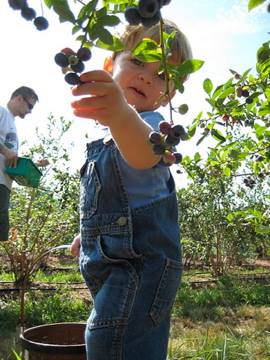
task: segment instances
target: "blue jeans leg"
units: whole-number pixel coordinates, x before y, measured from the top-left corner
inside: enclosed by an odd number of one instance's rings
[[[10,194],[10,190],[5,186],[1,184],[0,185],[0,241],[4,241],[8,240],[9,226],[9,212]]]

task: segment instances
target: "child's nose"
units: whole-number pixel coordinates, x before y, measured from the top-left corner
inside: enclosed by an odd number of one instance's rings
[[[141,72],[139,75],[139,79],[145,82],[150,85],[153,83],[153,79],[151,74],[149,72],[143,71],[145,72]]]

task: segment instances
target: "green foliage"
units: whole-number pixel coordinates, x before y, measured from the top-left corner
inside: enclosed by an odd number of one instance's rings
[[[50,167],[45,171],[39,188],[35,189],[24,187],[18,187],[13,190],[11,199],[10,220],[11,225],[10,240],[6,243],[1,244],[9,259],[12,272],[14,273],[16,283],[27,285],[35,274],[41,264],[45,259],[50,249],[58,245],[69,244],[75,233],[78,233],[79,221],[78,207],[79,197],[79,181],[78,174],[70,174],[69,169],[69,158],[68,149],[63,145],[62,139],[69,129],[70,123],[62,119],[57,120],[51,116],[48,120],[47,132],[37,133],[38,144],[29,149],[25,143],[29,157],[47,158],[50,162]]]
[[[89,305],[85,304],[82,299],[76,299],[66,294],[68,293],[62,289],[61,293],[55,294],[50,294],[50,296],[39,294],[29,294],[27,300],[25,310],[25,323],[27,327],[49,323],[66,322],[79,322],[83,319],[87,319],[89,315]],[[8,301],[1,301],[0,312],[0,332],[2,336],[6,336],[14,331],[19,324],[20,310],[20,306],[17,300],[10,300]]]
[[[232,76],[223,84],[215,87],[210,79],[206,79],[203,83],[203,88],[207,96],[206,100],[211,108],[205,115],[201,111],[189,127],[188,132],[190,139],[198,135],[198,131],[202,131],[196,144],[199,145],[210,137],[218,143],[209,149],[207,160],[198,158],[198,152],[193,159],[188,156],[184,158],[182,164],[184,169],[195,183],[199,178],[203,179],[212,174],[217,174],[224,184],[226,178],[231,179],[232,184],[238,183],[232,179],[243,179],[248,188],[255,188],[257,184],[262,184],[261,189],[265,197],[261,199],[263,205],[261,210],[250,208],[243,208],[231,209],[232,215],[227,218],[230,222],[234,218],[242,218],[242,224],[248,224],[259,234],[270,234],[270,219],[268,210],[269,204],[269,187],[268,176],[270,172],[270,147],[269,143],[270,137],[270,109],[269,105],[270,93],[270,42],[265,42],[257,51],[256,75],[252,74],[250,68],[242,74],[230,69]],[[254,1],[252,6],[256,7]]]
[[[252,10],[265,2],[267,0],[249,0],[248,5],[248,9],[249,11]]]
[[[222,277],[216,287],[210,288],[192,289],[190,285],[183,283],[181,289],[178,293],[174,308],[174,315],[177,316],[187,317],[195,321],[211,320],[218,321],[223,319],[226,314],[229,315],[232,310],[242,305],[247,304],[254,306],[267,306],[270,301],[270,291],[269,286],[253,282],[249,283],[238,280],[232,277]]]
[[[193,161],[189,160],[188,165],[185,165],[190,174],[193,178],[193,182],[186,188],[179,191],[178,196],[180,219],[179,219],[182,232],[182,238],[184,258],[187,264],[198,261],[209,266],[213,274],[217,276],[228,272],[232,266],[240,265],[245,258],[256,258],[257,248],[262,248],[265,255],[270,245],[270,237],[266,230],[269,229],[269,208],[266,195],[268,188],[263,179],[258,179],[254,189],[246,188],[245,184],[239,184],[218,168],[211,166],[207,168],[198,166],[202,159],[198,152],[194,157]],[[221,163],[217,161],[218,167]]]

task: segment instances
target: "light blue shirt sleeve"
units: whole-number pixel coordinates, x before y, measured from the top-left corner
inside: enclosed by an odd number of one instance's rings
[[[123,181],[131,208],[135,208],[146,205],[169,195],[170,192],[169,187],[169,180],[171,176],[170,170],[166,167],[157,165],[152,168],[141,170],[130,167],[123,158],[119,151],[118,156],[118,161]],[[161,114],[157,112],[144,112],[139,114],[153,129],[158,131],[159,122],[164,120]]]
[[[148,123],[155,131],[159,131],[159,123],[162,121],[164,121],[164,119],[161,114],[157,112],[147,111],[148,112],[144,112],[140,113],[140,115],[146,123]]]

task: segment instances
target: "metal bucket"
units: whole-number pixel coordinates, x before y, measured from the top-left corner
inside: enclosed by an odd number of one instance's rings
[[[56,323],[54,324],[47,324],[26,329],[20,336],[20,339],[24,350],[26,350],[25,360],[86,360],[86,356],[84,335],[86,324],[84,323]]]

